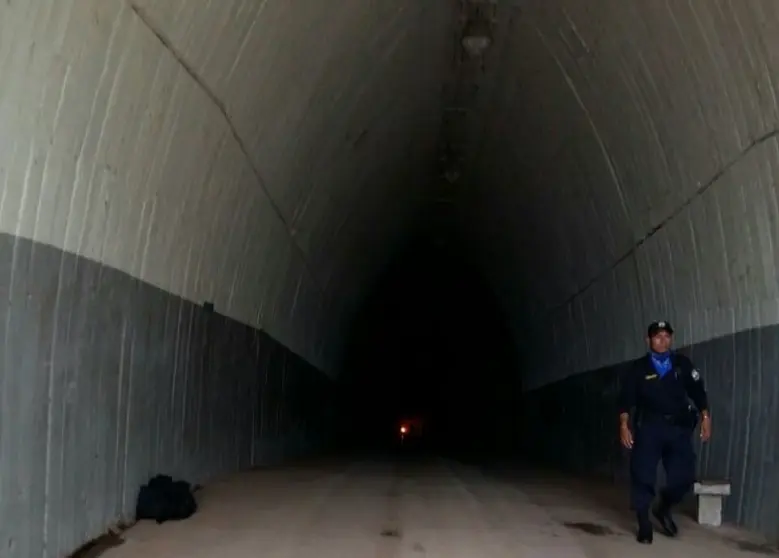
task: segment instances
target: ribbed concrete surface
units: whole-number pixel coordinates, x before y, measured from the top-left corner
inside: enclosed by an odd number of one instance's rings
[[[336,8],[313,0],[275,1],[36,0],[32,2],[4,2],[0,8],[0,66],[5,76],[0,99],[0,185],[0,231],[55,246],[111,266],[193,302],[213,301],[218,312],[267,331],[280,342],[325,371],[332,373],[346,321],[417,208],[432,177],[441,107],[440,88],[449,72],[453,10],[445,3],[351,1]]]
[[[438,461],[422,462],[367,461],[347,464],[332,463],[242,474],[207,488],[201,494],[202,510],[188,521],[160,526],[143,522],[125,533],[125,543],[105,553],[102,558],[134,558],[158,556],[189,558],[219,556],[226,558],[333,558],[356,557],[400,558],[619,558],[663,555],[669,558],[729,558],[743,555],[747,543],[729,532],[723,537],[683,521],[683,536],[677,540],[661,539],[651,548],[637,546],[632,536],[630,519],[611,508],[604,494],[553,479],[505,475],[489,476],[461,466]]]
[[[171,405],[138,393],[177,394],[185,375],[172,372],[189,357],[192,336],[171,324],[200,324],[173,316],[177,309],[212,301],[217,312],[253,328],[329,375],[336,376],[346,324],[418,208],[444,190],[503,305],[514,333],[526,365],[525,389],[539,388],[580,372],[625,361],[640,352],[644,324],[659,317],[675,322],[683,346],[779,324],[778,240],[779,112],[779,3],[771,0],[690,0],[683,2],[632,0],[501,0],[494,5],[495,42],[483,61],[458,57],[461,1],[349,0],[336,4],[313,0],[11,0],[0,3],[0,226],[8,254],[0,264],[0,321],[3,325],[0,541],[14,558],[29,552],[53,557],[121,519],[138,482],[161,469],[198,469],[197,459],[223,458],[218,449],[200,447],[185,465],[154,440],[175,430],[163,420]],[[779,483],[775,442],[745,424],[763,415],[768,393],[777,393],[772,338],[749,335],[745,348],[726,347],[705,358],[715,371],[715,422],[718,463],[734,464],[751,493],[774,494]],[[109,454],[133,475],[125,487],[83,471]],[[90,510],[57,524],[57,542],[49,540],[48,509],[69,510],[75,501],[94,501]],[[459,181],[439,189],[442,151],[454,145],[459,153]],[[214,393],[196,404],[209,416],[239,389],[234,385],[216,393],[186,384],[185,394]],[[141,422],[116,414],[123,404],[93,404],[108,389],[118,402],[143,398]],[[772,521],[755,498],[743,499],[752,526]],[[124,361],[140,369],[144,387],[128,397]],[[145,445],[130,445],[115,427],[132,421]],[[261,404],[278,412],[288,402],[283,387]],[[209,432],[209,438],[228,440],[235,428],[227,424]],[[202,471],[238,469],[239,460]],[[74,490],[73,498],[58,494],[60,484]],[[41,469],[60,472],[55,484]]]
[[[646,317],[662,316],[678,324],[684,345],[779,321],[775,249],[779,211],[776,199],[778,107],[774,77],[779,69],[779,7],[764,0],[668,3],[602,0],[588,7],[575,0],[497,2],[495,12],[495,42],[484,60],[462,61],[457,55],[459,2],[355,1],[335,7],[311,1],[40,0],[5,3],[0,10],[0,61],[6,85],[0,97],[1,230],[85,255],[193,301],[213,300],[219,312],[263,329],[314,364],[330,371],[337,360],[342,326],[410,217],[433,194],[443,145],[458,144],[462,177],[448,191],[514,324],[519,343],[531,338],[557,356],[553,362],[536,363],[528,387],[623,360],[637,351]]]
[[[728,1],[693,0],[681,2],[530,0],[513,10],[505,3],[497,4],[503,39],[490,54],[469,136],[474,151],[466,182],[474,184],[467,214],[481,238],[484,260],[514,317],[517,334],[546,349],[525,382],[528,387],[626,360],[642,349],[643,330],[651,317],[663,316],[679,327],[679,342],[687,345],[758,326],[777,323],[779,315],[776,251],[779,215],[776,192],[779,152],[776,139],[779,123],[776,76],[779,71],[779,3],[762,0]]]

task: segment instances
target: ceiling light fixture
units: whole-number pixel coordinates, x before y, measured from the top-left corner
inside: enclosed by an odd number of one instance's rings
[[[491,46],[492,42],[491,31],[488,22],[482,19],[468,21],[462,40],[462,45],[465,51],[472,57],[477,57],[483,55],[486,50]]]

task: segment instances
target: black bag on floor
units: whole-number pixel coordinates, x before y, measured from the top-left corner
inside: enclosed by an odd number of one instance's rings
[[[159,524],[172,520],[182,520],[191,516],[197,511],[197,504],[190,484],[185,481],[175,481],[168,475],[157,475],[146,484],[142,486],[139,492],[136,508],[136,520],[154,520]]]

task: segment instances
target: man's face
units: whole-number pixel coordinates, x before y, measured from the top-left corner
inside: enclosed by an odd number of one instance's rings
[[[661,330],[648,339],[648,342],[651,350],[657,353],[665,353],[670,349],[672,342],[672,336],[667,331]]]

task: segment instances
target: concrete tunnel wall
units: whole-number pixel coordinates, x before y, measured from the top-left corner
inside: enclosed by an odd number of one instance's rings
[[[192,10],[190,1],[34,0],[0,5],[0,65],[3,75],[0,100],[0,228],[0,278],[3,350],[0,449],[0,551],[4,557],[62,556],[119,521],[132,519],[138,487],[156,472],[167,472],[195,482],[322,448],[331,436],[333,385],[343,327],[418,203],[434,151],[449,18],[453,12],[410,2],[348,2],[335,11],[320,2],[201,2]]]
[[[776,427],[779,417],[779,282],[777,278],[779,123],[776,82],[779,69],[779,5],[763,1],[650,3],[605,0],[597,3],[558,0],[554,2],[528,2],[499,18],[502,25],[477,97],[469,141],[476,154],[465,180],[480,184],[469,195],[464,217],[477,224],[474,243],[512,320],[518,347],[534,347],[523,353],[523,387],[530,392],[524,408],[525,448],[553,463],[624,478],[626,460],[615,437],[616,396],[622,364],[642,354],[647,323],[668,318],[677,328],[677,341],[701,369],[710,391],[715,437],[700,450],[700,476],[732,479],[734,494],[726,502],[726,517],[779,540],[779,460]]]
[[[446,100],[440,89],[453,75],[457,6],[448,2],[350,2],[335,9],[314,1],[201,2],[195,11],[183,0],[37,0],[0,6],[0,180],[3,186],[0,202],[3,358],[0,439],[0,546],[10,556],[59,556],[131,514],[136,486],[161,468],[197,481],[320,447],[345,324],[434,181],[439,127]],[[701,457],[701,474],[728,475],[735,481],[728,517],[775,536],[779,471],[776,460],[777,381],[776,170],[778,8],[760,0],[731,3],[697,0],[676,6],[602,0],[596,9],[573,0],[497,4],[496,34],[464,125],[467,139],[460,216],[512,321],[518,348],[533,343],[545,358],[525,360],[526,419],[544,418],[545,438],[526,433],[525,447],[558,463],[600,470],[618,466],[612,419],[616,368],[639,353],[645,322],[660,316],[672,320],[710,384],[717,436]]]

